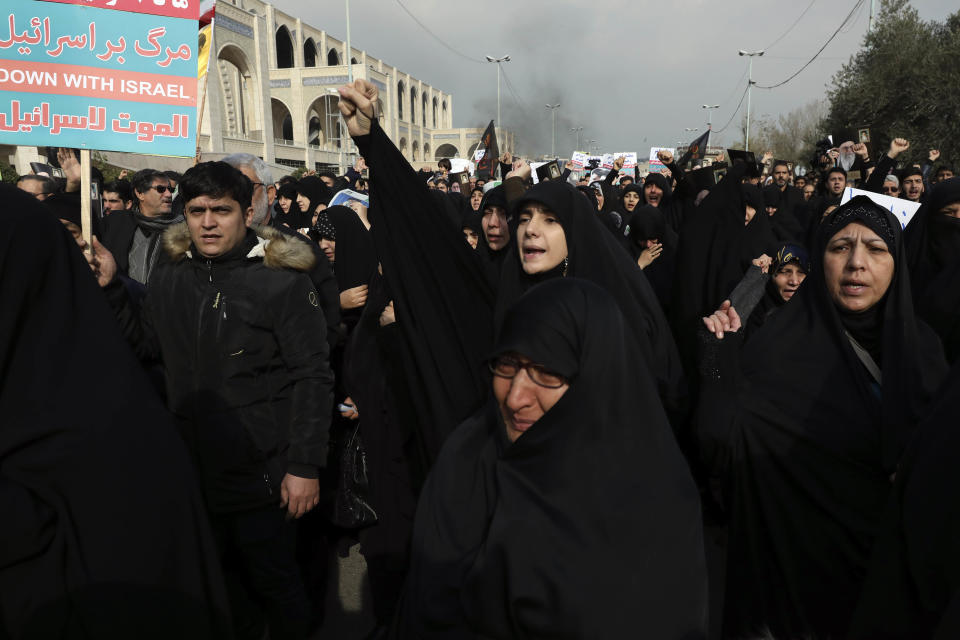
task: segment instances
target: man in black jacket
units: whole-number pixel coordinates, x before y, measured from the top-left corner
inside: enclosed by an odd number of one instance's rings
[[[136,172],[131,181],[135,201],[132,211],[109,216],[103,221],[103,243],[114,257],[121,274],[143,284],[147,284],[160,256],[160,237],[165,229],[183,220],[172,213],[173,189],[168,176],[151,168]]]
[[[333,385],[324,318],[318,296],[306,273],[315,261],[309,246],[268,228],[249,229],[253,184],[240,172],[222,161],[197,165],[185,174],[179,188],[185,203],[186,222],[167,229],[162,241],[166,259],[158,263],[139,311],[130,304],[124,288],[116,281],[116,261],[98,242],[90,262],[118,318],[123,332],[142,360],[160,359],[165,370],[169,406],[195,459],[228,579],[232,576],[263,606],[272,638],[303,638],[306,634],[310,607],[295,563],[293,522],[319,503],[318,470],[325,464]],[[263,625],[249,620],[249,605],[233,599],[238,637],[261,638]]]

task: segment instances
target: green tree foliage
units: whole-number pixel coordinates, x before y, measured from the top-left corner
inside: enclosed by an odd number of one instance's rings
[[[945,162],[960,163],[960,25],[960,10],[942,22],[921,20],[908,0],[883,0],[873,30],[865,36],[862,48],[834,77],[828,92],[830,107],[823,129],[832,132],[848,126],[871,125],[874,158],[887,150],[891,138],[902,137],[910,141],[911,147],[901,160],[914,163],[925,161],[929,149],[939,149]]]

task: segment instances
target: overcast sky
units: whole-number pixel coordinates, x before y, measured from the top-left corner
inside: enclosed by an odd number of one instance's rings
[[[490,0],[481,3],[458,0],[402,0],[405,6],[446,43],[471,58],[512,56],[503,68],[520,101],[501,82],[502,126],[514,130],[524,154],[550,153],[552,122],[545,103],[560,103],[556,129],[557,155],[568,157],[577,142],[569,128],[583,126],[582,149],[594,138],[602,151],[649,151],[650,146],[673,146],[706,130],[705,103],[722,105],[712,114],[715,133],[729,121],[746,87],[747,58],[738,57],[738,49],[754,50],[769,47],[763,57],[755,58],[753,73],[756,84],[774,84],[793,74],[823,45],[854,6],[857,0],[816,0],[795,27],[773,46],[808,6],[809,1],[731,0],[722,2],[703,0],[609,0],[602,2],[555,0]],[[451,52],[416,24],[394,0],[350,0],[352,45],[454,96],[454,127],[480,127],[496,116],[496,64],[470,62]],[[753,89],[753,114],[777,116],[822,96],[833,75],[860,46],[867,26],[870,0],[866,0],[855,20],[798,78],[775,90]],[[345,1],[272,0],[275,7],[339,38],[346,38]],[[942,20],[956,7],[956,0],[913,0],[922,18]],[[735,138],[740,114],[720,137],[727,144]]]

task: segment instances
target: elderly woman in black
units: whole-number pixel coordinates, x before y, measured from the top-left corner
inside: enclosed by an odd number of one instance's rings
[[[700,435],[705,453],[723,474],[730,517],[724,637],[750,638],[769,633],[776,637],[844,638],[862,583],[868,559],[903,448],[919,415],[947,371],[941,347],[932,330],[915,317],[899,223],[894,216],[865,197],[856,197],[830,214],[819,227],[812,272],[791,302],[773,315],[739,352],[740,318],[728,302],[703,322],[716,339],[706,348],[701,371]]]
[[[414,527],[411,568],[394,636],[401,638],[704,638],[706,598],[703,544],[697,492],[668,425],[652,378],[630,336],[631,330],[612,296],[590,282],[568,278],[551,280],[528,291],[506,315],[490,364],[493,394],[485,406],[457,428],[447,442],[421,494]]]

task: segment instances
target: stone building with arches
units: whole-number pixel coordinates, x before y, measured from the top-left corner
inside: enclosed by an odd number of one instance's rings
[[[432,166],[443,157],[470,157],[483,129],[453,128],[453,96],[355,47],[348,52],[345,42],[261,0],[217,0],[213,44],[216,62],[209,74],[205,107],[198,144],[205,158],[242,151],[255,154],[271,164],[293,168],[342,168],[353,163],[357,153],[339,116],[337,88],[348,81],[348,71],[380,88],[381,125],[413,167]],[[513,152],[513,134],[498,128],[498,140],[502,150]]]

